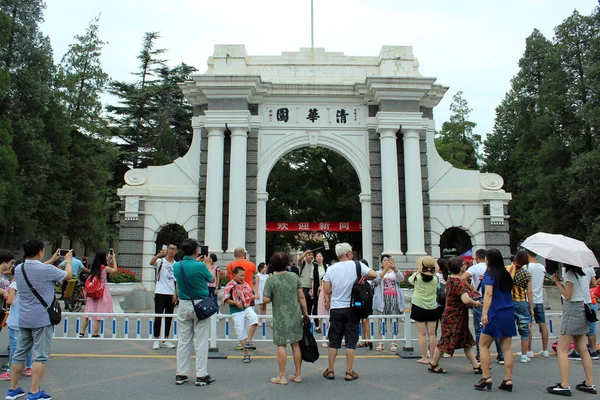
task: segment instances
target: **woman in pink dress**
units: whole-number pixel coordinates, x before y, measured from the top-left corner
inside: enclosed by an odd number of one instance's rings
[[[112,299],[107,279],[107,273],[114,273],[118,271],[115,254],[111,254],[110,267],[106,251],[100,251],[96,253],[90,272],[90,276],[99,277],[103,290],[104,288],[103,296],[99,298],[86,297],[85,313],[113,313],[114,311],[112,303]],[[101,316],[93,316],[94,320],[92,338],[100,337],[99,333],[101,320]],[[82,325],[79,337],[85,337],[89,321],[87,316]]]

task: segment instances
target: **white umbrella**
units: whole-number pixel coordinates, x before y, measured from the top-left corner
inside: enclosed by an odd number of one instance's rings
[[[521,245],[523,247],[547,259],[585,268],[599,267],[598,261],[591,250],[586,246],[584,242],[562,235],[539,232],[527,238]]]

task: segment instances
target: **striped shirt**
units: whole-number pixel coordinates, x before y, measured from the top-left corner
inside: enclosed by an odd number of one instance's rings
[[[513,279],[513,284],[512,295],[513,301],[518,302],[523,302],[527,301],[527,288],[528,284],[532,279],[531,274],[524,268],[517,269],[515,265],[512,264],[506,267],[506,268],[511,275]]]

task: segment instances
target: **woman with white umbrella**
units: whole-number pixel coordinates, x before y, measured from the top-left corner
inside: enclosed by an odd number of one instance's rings
[[[581,383],[576,385],[577,390],[593,394],[597,393],[593,380],[592,361],[586,346],[586,334],[590,325],[586,315],[584,300],[586,291],[589,291],[591,277],[580,267],[567,264],[565,270],[564,283],[559,280],[556,275],[552,275],[551,279],[559,289],[564,299],[563,306],[563,315],[560,330],[560,335],[556,351],[557,352],[561,381],[555,385],[547,388],[548,393],[568,396],[572,395],[569,383],[569,363],[568,354],[570,343],[574,342],[575,348],[580,355],[586,379]]]

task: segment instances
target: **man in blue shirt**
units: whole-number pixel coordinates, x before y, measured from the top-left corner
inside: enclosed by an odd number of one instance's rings
[[[72,249],[72,276],[77,278],[82,270],[89,274],[90,270],[85,267],[80,259],[76,258],[76,252]],[[62,287],[60,300],[64,300],[64,294],[66,290],[68,284],[68,280],[62,281]],[[60,262],[59,267],[62,269],[64,269],[67,262],[65,261]]]
[[[207,372],[208,348],[209,341],[210,319],[198,320],[191,300],[200,300],[209,296],[207,282],[214,282],[214,277],[204,262],[204,256],[199,256],[200,248],[196,239],[186,239],[181,246],[184,256],[182,260],[174,264],[173,271],[177,284],[178,297],[180,301],[177,317],[178,336],[176,384],[181,385],[189,381],[188,374],[191,366],[192,352],[193,347],[195,348],[196,360],[196,377],[195,386],[209,385],[215,382]],[[186,279],[183,278],[182,269],[184,270]]]

